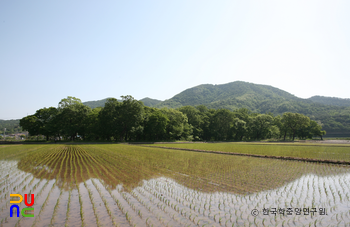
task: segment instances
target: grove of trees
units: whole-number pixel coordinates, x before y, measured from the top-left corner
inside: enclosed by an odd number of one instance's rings
[[[234,111],[223,109],[208,109],[205,105],[193,106],[184,106],[177,109],[167,108],[160,109],[144,106],[142,102],[136,100],[131,96],[122,96],[121,102],[114,98],[107,99],[105,106],[92,109],[82,103],[80,99],[70,96],[60,101],[57,108],[53,107],[38,109],[35,114],[20,119],[20,126],[31,135],[44,135],[47,140],[53,139],[90,140],[111,141],[166,141],[173,140],[218,141],[233,140],[240,141],[245,140],[284,139],[289,138],[293,140],[297,137],[301,139],[311,138],[315,136],[322,138],[325,133],[321,125],[303,114],[287,112],[282,115],[275,116],[270,113],[264,114],[254,113],[245,108],[238,109]]]

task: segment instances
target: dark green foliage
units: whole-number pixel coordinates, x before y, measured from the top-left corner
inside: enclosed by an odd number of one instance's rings
[[[36,116],[34,115],[30,115],[21,119],[19,124],[23,129],[24,130],[28,131],[30,135],[38,135],[40,130],[40,125],[38,120]]]
[[[147,117],[144,122],[144,139],[146,140],[155,141],[164,140],[166,137],[166,133],[167,125],[169,121],[168,117],[158,109],[154,109],[152,112],[154,113],[149,113]]]
[[[286,128],[286,132],[290,132],[292,136],[293,141],[298,131],[302,131],[308,128],[310,124],[310,118],[301,114],[297,113],[293,113],[287,112],[288,113],[284,113],[282,117],[282,122],[285,128]],[[304,135],[301,136],[304,137]],[[285,135],[284,138],[285,140]]]
[[[254,113],[245,108],[233,111],[226,109],[209,109],[202,104],[196,107],[186,106],[176,109],[163,108],[159,109],[144,106],[142,102],[136,100],[131,96],[122,96],[122,103],[113,97],[106,100],[105,107],[92,109],[82,104],[80,99],[68,96],[60,102],[58,108],[51,107],[37,110],[35,114],[25,117],[20,120],[21,127],[29,132],[32,136],[43,135],[47,138],[56,138],[94,140],[138,141],[181,140],[238,140],[256,140],[286,137],[310,138],[317,136],[321,137],[325,134],[320,123],[313,121],[301,114],[288,112],[276,117],[271,113],[265,114]]]
[[[226,109],[218,109],[214,114],[211,119],[210,125],[211,133],[215,140],[229,140],[233,138],[233,134],[235,130],[234,127],[235,120],[234,115],[232,112]]]
[[[166,134],[165,136],[167,140],[173,140],[188,139],[189,136],[192,135],[192,126],[188,124],[188,120],[187,116],[178,110],[174,109],[170,109],[164,108],[160,111],[165,115],[166,115],[169,120],[166,126]]]
[[[249,126],[250,137],[257,140],[270,137],[271,126],[273,126],[273,117],[267,114],[260,114],[256,116],[252,116],[250,120],[249,121]]]
[[[134,137],[141,133],[142,133],[143,128],[139,127],[141,124],[143,119],[144,107],[143,103],[134,99],[132,96],[128,95],[129,96],[121,96],[122,98],[122,103],[116,107],[117,129],[117,130],[120,134],[120,138],[125,140],[126,141],[134,139],[136,139],[132,137]]]
[[[62,99],[60,103],[58,109],[57,122],[59,126],[61,134],[68,138],[68,136],[71,140],[75,140],[79,135],[83,140],[87,132],[87,118],[91,111],[91,108],[82,104],[81,100],[74,97],[67,96],[67,99]]]
[[[117,130],[117,107],[121,104],[114,98],[109,98],[105,104],[105,107],[99,112],[98,119],[98,123],[100,127],[101,131],[100,132],[101,137],[107,140],[108,140],[113,136],[114,138],[118,138],[120,136]]]

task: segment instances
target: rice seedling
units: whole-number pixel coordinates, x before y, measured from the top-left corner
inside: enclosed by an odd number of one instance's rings
[[[346,223],[350,217],[349,211],[342,208],[350,201],[350,181],[349,168],[335,165],[276,160],[270,160],[247,157],[232,156],[174,150],[158,149],[124,145],[106,145],[58,146],[46,145],[44,149],[32,147],[12,152],[20,156],[6,154],[7,159],[3,162],[10,170],[0,165],[0,173],[6,170],[5,174],[0,175],[0,202],[2,197],[4,206],[0,211],[0,220],[4,221],[8,214],[7,193],[14,189],[24,193],[26,189],[39,196],[40,206],[52,207],[46,212],[39,210],[40,216],[50,215],[48,224],[54,224],[59,211],[65,213],[65,226],[73,224],[70,214],[73,196],[77,192],[76,201],[79,205],[81,223],[76,225],[90,225],[92,221],[96,226],[109,218],[100,218],[103,211],[110,219],[110,225],[164,225],[168,226],[211,225],[215,222],[223,226],[255,225],[260,226],[281,225],[312,225],[326,222],[334,225]],[[318,212],[313,215],[289,216],[278,215],[253,217],[249,212],[253,209],[271,208],[276,206],[327,208],[328,216],[321,216]],[[53,191],[53,185],[59,187],[59,195],[52,205],[47,206],[48,201],[47,197]],[[62,193],[66,188],[70,193],[65,197],[67,205],[62,207]],[[83,210],[91,206],[91,213],[87,219]],[[120,211],[125,218],[115,218],[114,214]],[[22,219],[10,223],[21,225]],[[33,224],[44,224],[44,221],[37,221]],[[15,176],[16,182],[10,178]]]

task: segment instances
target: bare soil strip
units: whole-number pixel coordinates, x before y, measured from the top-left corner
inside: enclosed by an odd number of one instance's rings
[[[232,155],[245,156],[263,158],[277,159],[288,160],[300,161],[311,162],[321,163],[334,164],[346,165],[350,165],[350,162],[348,161],[327,160],[321,159],[315,159],[303,158],[293,157],[279,156],[261,155],[253,154],[249,154],[230,152],[215,151],[207,150],[192,149],[186,148],[177,148],[173,147],[157,146],[151,146],[143,145],[143,147],[159,148],[164,149],[170,149],[179,150],[190,151],[199,152],[212,153],[219,154]]]

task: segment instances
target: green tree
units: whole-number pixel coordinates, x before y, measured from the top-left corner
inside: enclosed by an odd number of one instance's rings
[[[250,120],[251,125],[250,128],[251,132],[251,137],[258,140],[261,139],[265,139],[268,135],[270,131],[270,127],[271,127],[273,121],[273,117],[271,115],[265,114],[259,114],[259,115],[252,117],[251,122]]]
[[[197,108],[190,106],[186,106],[179,108],[179,112],[180,111],[186,115],[188,119],[188,123],[192,126],[193,132],[193,136],[195,140],[202,140],[203,138],[203,128],[202,128],[204,121],[203,123],[203,118],[204,114],[201,113]]]
[[[117,129],[120,133],[122,139],[123,137],[125,141],[126,141],[130,139],[134,139],[135,138],[130,138],[128,137],[132,135],[130,133],[135,131],[141,125],[143,118],[144,110],[144,106],[142,102],[135,100],[132,96],[128,95],[126,96],[121,96],[122,100],[122,103],[116,107],[117,121]]]
[[[38,135],[39,135],[40,125],[38,121],[37,122],[37,117],[34,115],[30,115],[25,117],[20,120],[20,125],[23,129],[24,130],[28,131],[31,136]]]
[[[319,123],[315,121],[311,120],[310,123],[309,130],[311,135],[314,136],[319,136],[323,141],[323,137],[326,133],[326,131],[324,130],[322,130],[322,125],[319,121]]]
[[[235,132],[234,139],[237,140],[242,141],[244,136],[247,134],[247,125],[245,121],[238,118],[235,118],[234,125],[235,123]]]
[[[86,119],[86,133],[85,137],[89,140],[98,140],[101,136],[100,137],[101,132],[101,128],[99,124],[99,114],[102,108],[100,107],[99,107],[92,109],[92,110],[88,115]]]
[[[290,131],[292,136],[292,140],[294,141],[297,130],[304,129],[302,128],[307,128],[310,124],[310,118],[302,114],[296,113],[287,112],[282,115],[282,122],[286,128]]]
[[[218,109],[212,117],[211,123],[211,127],[213,135],[216,141],[217,140],[226,140],[231,139],[233,138],[235,118],[233,113],[230,111],[226,109]]]
[[[55,117],[56,118],[58,114],[58,110],[54,107],[49,107],[51,108],[44,108],[37,110],[35,114],[37,122],[39,126],[39,130],[38,133],[45,136],[47,141],[48,141],[50,136],[54,136],[57,132],[58,130],[58,126],[55,121]]]
[[[101,130],[100,131],[101,136],[105,139],[110,140],[112,136],[116,139],[116,138],[120,137],[118,130],[117,131],[118,125],[118,115],[117,110],[121,104],[119,103],[117,99],[113,98],[109,98],[106,102],[104,108],[101,109],[98,116],[99,125]]]
[[[172,109],[162,108],[161,111],[169,120],[166,129],[166,139],[170,140],[174,140],[187,139],[192,133],[192,129],[191,125],[188,124],[188,120],[185,114],[184,114],[178,110]]]
[[[59,119],[58,123],[62,129],[63,135],[70,138],[71,140],[75,140],[79,134],[83,140],[86,134],[87,124],[86,120],[91,110],[91,108],[82,104],[80,99],[73,97],[69,96],[65,99],[62,99],[59,103],[59,108],[58,106],[59,114]]]
[[[153,113],[151,113],[145,121],[144,133],[147,140],[154,140],[152,141],[158,140],[162,140],[165,138],[167,126],[169,120],[166,115],[161,112],[161,111],[156,109]]]

